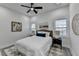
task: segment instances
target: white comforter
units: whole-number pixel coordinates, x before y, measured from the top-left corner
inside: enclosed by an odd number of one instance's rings
[[[26,55],[32,56],[36,56],[47,55],[49,50],[52,43],[52,41],[51,37],[42,37],[34,36],[30,36],[32,37],[28,37],[20,40],[16,42],[15,46],[19,49],[18,50]]]

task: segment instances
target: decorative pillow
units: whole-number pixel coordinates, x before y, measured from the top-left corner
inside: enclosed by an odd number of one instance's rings
[[[45,37],[46,37],[46,34],[44,33],[36,33],[36,36]]]
[[[41,33],[46,34],[46,37],[49,37],[50,33],[50,32],[38,31],[38,33]]]

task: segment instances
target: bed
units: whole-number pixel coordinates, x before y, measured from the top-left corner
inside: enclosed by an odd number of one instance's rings
[[[52,40],[51,35],[44,37],[42,37],[38,35],[39,36],[34,35],[34,36],[29,37],[19,40],[15,43],[16,48],[22,53],[28,56],[47,56],[51,45],[52,45]],[[51,33],[50,34],[52,33],[49,31],[47,31]],[[39,32],[38,30],[37,32]],[[46,32],[45,30],[44,32]],[[42,35],[43,35],[43,34],[42,33]]]

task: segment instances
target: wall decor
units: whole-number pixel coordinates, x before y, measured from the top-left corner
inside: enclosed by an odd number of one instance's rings
[[[72,24],[72,29],[75,35],[79,35],[79,13],[77,14],[73,17]]]
[[[48,25],[40,25],[40,28],[48,28]]]
[[[39,25],[39,29],[48,29],[48,25]]]
[[[11,24],[11,31],[14,32],[21,32],[22,30],[22,23],[20,22],[12,21]]]

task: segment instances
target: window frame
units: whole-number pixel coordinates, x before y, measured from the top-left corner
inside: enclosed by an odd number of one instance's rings
[[[60,19],[56,19],[54,25],[55,28],[53,28],[57,31],[58,31],[57,28],[61,28],[61,29],[65,28],[66,30],[66,34],[64,35],[62,35],[60,36],[66,37],[67,36],[67,18],[62,18]],[[59,20],[57,21],[62,20],[66,20],[66,27],[56,27],[56,21]],[[63,34],[63,30],[62,33]]]
[[[32,23],[31,26],[31,30],[34,31],[36,30],[36,24],[34,23]],[[33,24],[34,24],[34,28],[33,29]]]

